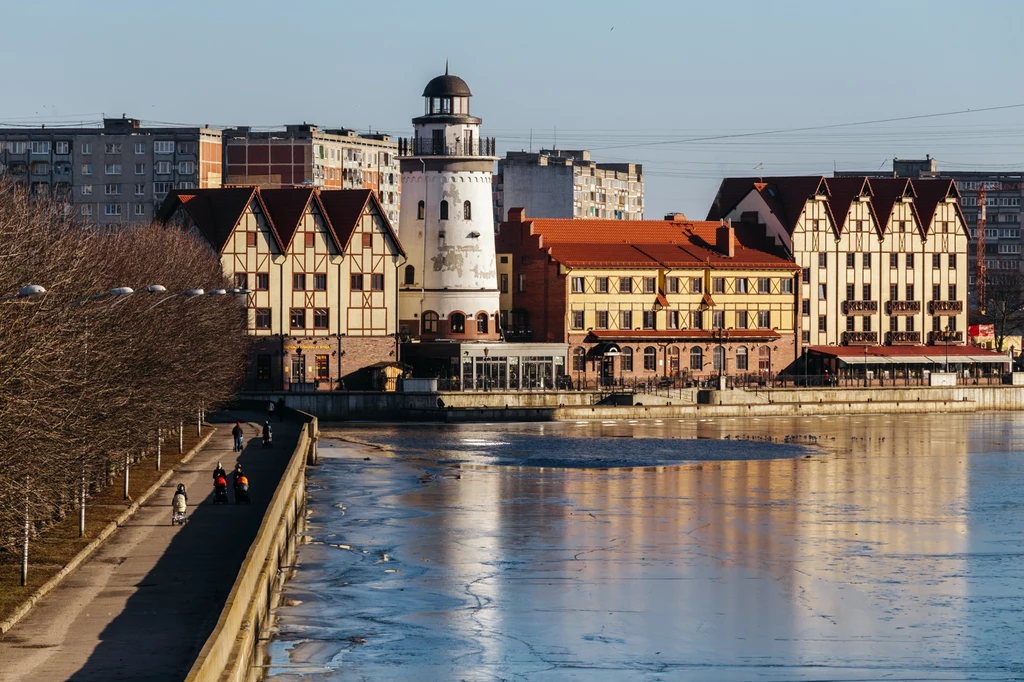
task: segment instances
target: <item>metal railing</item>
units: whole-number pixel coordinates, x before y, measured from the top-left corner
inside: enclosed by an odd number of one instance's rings
[[[847,331],[842,333],[842,343],[845,345],[860,345],[865,344],[872,345],[876,345],[878,337],[877,332],[871,331]]]
[[[929,314],[958,313],[962,312],[963,308],[963,302],[958,300],[933,300],[928,302],[928,310]]]
[[[890,331],[886,333],[886,344],[892,345],[897,344],[919,344],[921,341],[921,333],[917,331]]]
[[[907,301],[901,300],[891,300],[886,302],[886,313],[891,315],[900,314],[912,314],[919,313],[921,309],[920,301],[912,300]]]
[[[932,331],[928,333],[928,344],[935,344],[958,343],[963,341],[963,331]]]
[[[842,310],[843,314],[870,313],[876,313],[878,310],[878,302],[873,300],[846,300],[842,302]]]
[[[462,140],[454,144],[450,144],[444,140],[417,137],[415,138],[399,138],[398,143],[399,156],[477,156],[490,157],[496,155],[496,140],[492,137]]]

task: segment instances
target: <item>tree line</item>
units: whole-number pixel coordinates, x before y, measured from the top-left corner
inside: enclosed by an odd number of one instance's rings
[[[247,340],[243,308],[235,295],[185,295],[186,290],[229,288],[218,259],[204,243],[177,228],[153,224],[111,229],[82,224],[65,203],[53,198],[30,196],[22,187],[0,180],[0,551],[25,553],[38,530],[76,511],[83,517],[91,495],[118,480],[130,463],[156,449],[158,433],[171,436],[176,448],[179,424],[195,424],[202,409],[214,409],[230,400],[243,375]],[[27,285],[41,285],[47,292],[37,296],[16,296]],[[115,287],[130,287],[136,293],[111,294]]]

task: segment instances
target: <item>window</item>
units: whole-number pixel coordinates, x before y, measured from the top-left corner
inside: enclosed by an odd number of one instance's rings
[[[480,312],[477,316],[476,320],[477,322],[477,334],[488,334],[488,314]]]
[[[178,174],[190,175],[195,173],[195,163],[192,161],[180,161],[178,164]]]
[[[867,301],[872,300],[872,288],[871,284],[866,284],[862,286],[862,300]]]
[[[105,153],[110,154],[118,154],[122,153],[122,144],[115,142],[105,143]]]
[[[914,285],[912,284],[906,284],[906,300],[914,300],[915,296]]]
[[[810,268],[803,268],[801,274],[801,278],[803,282],[810,283]]]
[[[49,141],[32,141],[30,144],[31,153],[35,155],[46,155],[50,154],[51,144]]]
[[[119,184],[105,184],[105,195],[112,196],[121,194],[121,189]]]
[[[178,154],[194,154],[196,150],[196,146],[194,142],[180,142],[178,145]]]
[[[850,301],[855,300],[855,285],[849,284],[846,287],[846,299],[844,300]]]
[[[679,292],[679,278],[673,277],[666,277],[666,289],[667,293],[675,294]]]
[[[941,300],[941,285],[933,285],[932,300]]]
[[[855,254],[851,252],[846,254],[846,264],[847,268],[853,268],[855,264]]]
[[[93,188],[91,184],[81,185],[81,194],[85,196],[92,195],[93,191]]]
[[[654,277],[643,277],[643,293],[655,293],[656,282]]]
[[[619,277],[619,292],[627,294],[632,293],[632,277]]]
[[[255,231],[245,232],[246,244],[247,247],[255,247],[257,244],[257,234]]]
[[[818,315],[818,331],[823,333],[827,331],[827,316],[823,315]],[[848,318],[848,323],[854,319],[852,317]]]
[[[906,232],[906,222],[908,221],[898,221],[898,228],[899,232],[904,233]]]
[[[770,329],[771,327],[770,311],[762,310],[758,312],[758,327],[762,329]]]
[[[793,282],[792,278],[787,277],[780,280],[781,293],[786,294],[793,294]]]
[[[712,279],[712,289],[713,293],[718,294],[724,293],[725,289],[725,282],[724,278],[718,277]]]
[[[145,204],[134,204],[134,216],[145,216]]]
[[[299,308],[294,308],[290,310],[290,329],[304,329],[306,325],[305,320],[306,313],[305,309]]]
[[[608,310],[599,310],[595,312],[595,328],[600,329],[608,329]]]
[[[105,174],[110,175],[118,175],[122,173],[122,164],[105,164]]]
[[[932,319],[932,330],[936,332],[941,331],[941,318],[935,315]]]
[[[818,254],[818,267],[827,267],[827,254],[823,252]]]
[[[643,329],[656,329],[656,313],[653,311],[643,311]]]
[[[350,286],[351,290],[355,291],[359,291],[363,290],[363,274],[352,274],[350,280]]]
[[[948,269],[956,269],[957,254],[948,254]]]
[[[644,348],[644,370],[648,370],[652,371],[657,369],[657,365],[656,348],[649,346]]]
[[[154,185],[154,194],[165,194],[170,191],[171,187],[171,183],[167,182],[155,182]]]
[[[303,273],[294,273],[293,276],[293,290],[298,291],[302,291],[306,290],[306,275]]]
[[[803,299],[801,302],[801,314],[807,317],[810,313],[810,303],[809,299]]]
[[[906,269],[910,269],[914,268],[914,254],[908,253],[906,256]]]
[[[827,289],[826,284],[822,283],[818,285],[818,296],[819,300],[827,300]]]
[[[463,204],[463,219],[468,221],[472,219],[471,202],[467,200]]]
[[[690,351],[690,370],[698,372],[703,370],[703,350],[698,346],[693,346]]]
[[[583,293],[585,289],[585,279],[582,277],[573,277],[571,281],[572,293]]]
[[[84,175],[93,175],[93,164],[89,163],[84,163],[81,167],[81,173]]]
[[[702,293],[703,288],[702,286],[703,282],[703,278],[691,278],[690,283],[690,293]]]
[[[889,319],[889,331],[893,332],[898,331],[898,316],[891,316]]]
[[[739,346],[736,350],[736,371],[744,371],[748,370],[748,349],[744,346]]]
[[[723,346],[719,345],[713,349],[713,361],[712,359],[713,370],[717,372],[725,372],[725,350]]]
[[[914,331],[914,320],[915,320],[914,316],[907,316],[905,324],[906,326],[906,331],[910,332]]]
[[[318,381],[329,381],[330,374],[329,371],[329,357],[325,354],[317,354],[315,357],[315,376]]]
[[[718,310],[712,312],[712,329],[724,329],[725,325],[725,315],[724,311]]]
[[[585,320],[585,313],[581,310],[572,310],[570,313],[570,324],[572,329],[581,330],[584,328]]]
[[[747,279],[743,278],[737,278],[735,281],[735,289],[736,293],[748,293],[748,283]]]
[[[69,150],[70,144],[68,141],[59,141],[55,143],[55,153],[59,155],[64,155],[69,154]]]
[[[852,316],[848,316],[846,319],[846,331],[855,331],[855,320],[856,318]]]
[[[950,284],[948,287],[948,300],[953,301],[957,300],[957,286],[954,284]]]
[[[452,313],[449,317],[449,329],[451,333],[461,334],[465,333],[465,316],[461,313]]]
[[[572,363],[573,361],[573,371],[581,372],[585,370],[585,350],[581,347],[577,347],[573,349]]]
[[[154,141],[154,154],[172,154],[174,150],[174,141]]]
[[[933,269],[939,269],[941,266],[941,254],[933,254],[932,259],[932,265]]]
[[[423,314],[423,331],[426,333],[437,333],[439,324],[439,316],[436,312],[428,311]]]
[[[620,370],[624,372],[631,372],[633,369],[633,348],[628,346],[621,348],[620,357]]]
[[[314,308],[314,328],[325,330],[329,328],[329,310],[326,308]]]
[[[268,308],[257,308],[255,311],[255,329],[271,329],[271,310]]]
[[[890,253],[890,268],[898,268],[898,253]]]
[[[735,325],[737,329],[748,329],[748,314],[746,310],[738,310],[735,314],[736,325]]]
[[[171,161],[157,161],[154,167],[155,173],[160,174],[170,174],[172,171]]]
[[[890,285],[890,289],[889,298],[891,300],[898,300],[898,285]]]
[[[526,286],[526,279],[524,274],[520,274],[518,278],[518,292],[521,293],[525,292]]]
[[[136,142],[134,145],[134,154],[139,155],[145,154],[145,144],[141,142]]]
[[[385,278],[383,274],[371,274],[371,290],[376,291],[384,291]]]
[[[863,261],[863,268],[871,268],[872,264],[872,253],[864,253],[862,257]]]
[[[80,208],[80,214],[83,216],[92,216],[92,205],[82,205]]]
[[[366,232],[362,234],[361,240],[362,240],[362,248],[372,248],[373,244],[373,234],[370,232]]]
[[[255,276],[255,282],[256,290],[260,290],[264,291],[269,290],[269,273],[257,273]]]
[[[326,291],[327,287],[327,273],[315,273],[313,276],[313,287],[315,291]]]
[[[90,155],[92,152],[92,147],[91,143],[83,143],[81,146],[81,153],[84,155]]]
[[[404,270],[404,285],[413,285],[415,281],[415,268],[411,265],[407,265]],[[507,293],[508,275],[503,273],[501,276],[502,278],[502,286],[501,293]]]
[[[624,330],[628,330],[632,328],[632,310],[622,310],[619,314],[619,328]]]
[[[770,278],[758,278],[758,294],[771,294],[771,282]]]
[[[135,192],[134,192],[136,196],[145,196],[145,184],[136,183],[135,186]]]
[[[608,293],[609,287],[609,281],[607,277],[596,277],[595,280],[595,288],[598,293]]]
[[[509,294],[509,275],[506,273],[502,273],[499,275],[500,279],[500,293],[505,294]],[[407,275],[408,278],[408,272]]]
[[[105,215],[110,216],[118,216],[122,215],[122,209],[121,205],[117,204],[105,204]]]
[[[667,329],[678,329],[680,326],[680,312],[676,310],[667,311],[666,316],[667,323],[666,324]]]
[[[423,200],[418,202],[417,209],[417,220],[423,220],[425,216],[425,205]]]
[[[441,200],[440,205],[439,214],[440,220],[449,220],[449,205],[447,200]]]
[[[862,331],[871,331],[872,323],[872,318],[869,316],[864,316],[862,319]]]
[[[690,327],[693,329],[703,329],[703,312],[699,310],[695,310],[691,312],[691,320]]]

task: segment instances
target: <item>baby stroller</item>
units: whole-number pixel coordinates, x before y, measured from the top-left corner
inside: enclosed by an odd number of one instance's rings
[[[222,476],[215,479],[214,495],[213,504],[228,504],[229,502],[227,491],[227,480]]]
[[[249,487],[247,478],[244,475],[239,477],[234,486],[235,498],[236,504],[250,504]]]
[[[187,495],[183,484],[179,484],[175,493],[172,499],[172,513],[171,526],[177,524],[182,526],[187,523]]]

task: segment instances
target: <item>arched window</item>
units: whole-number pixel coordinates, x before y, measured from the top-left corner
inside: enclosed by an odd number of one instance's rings
[[[461,334],[465,333],[465,316],[461,313],[452,313],[449,317],[449,331],[452,333]]]
[[[440,220],[448,220],[449,216],[449,205],[446,199],[440,202]]]
[[[406,285],[410,285],[414,284],[415,280],[415,268],[411,265],[406,265],[404,273],[404,282]]]
[[[576,347],[573,351],[573,371],[585,371],[585,350],[581,347]]]
[[[633,369],[633,348],[626,346],[621,349],[620,358],[620,369],[624,372],[631,372]]]
[[[713,369],[717,372],[725,372],[725,350],[723,346],[717,346],[713,352]]]
[[[423,329],[424,333],[437,333],[438,329],[439,316],[438,313],[432,311],[428,311],[423,314]]]
[[[471,220],[472,216],[471,207],[471,202],[467,200],[463,204],[463,214],[464,220]]]
[[[477,315],[477,334],[488,334],[488,315],[482,312]]]
[[[422,200],[418,202],[417,213],[417,220],[423,220],[425,216],[425,204]]]
[[[703,354],[702,349],[698,346],[691,347],[690,356],[690,370],[700,372],[703,368]]]
[[[644,349],[644,370],[655,371],[657,366],[657,361],[656,350],[653,346],[649,346]]]
[[[744,346],[739,346],[736,350],[736,371],[748,371],[748,349]]]

